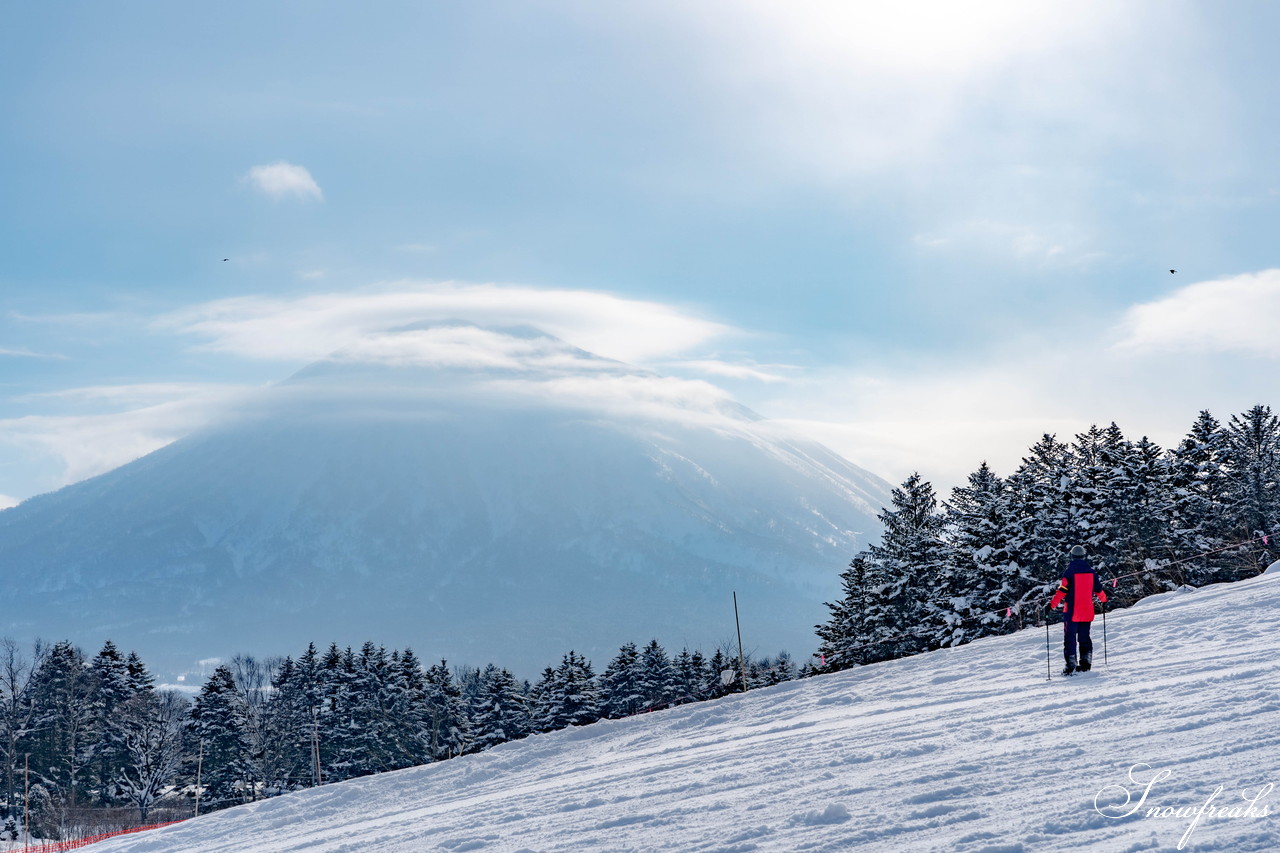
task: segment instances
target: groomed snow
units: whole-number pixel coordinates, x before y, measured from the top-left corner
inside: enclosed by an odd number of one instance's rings
[[[95,845],[96,853],[284,853],[284,851],[1144,851],[1177,849],[1192,818],[1147,816],[1150,806],[1186,809],[1203,806],[1219,785],[1215,806],[1244,806],[1265,784],[1280,782],[1280,568],[1252,580],[1157,596],[1107,618],[1109,666],[1102,663],[1102,623],[1097,623],[1097,671],[1069,679],[1060,677],[1060,634],[1053,632],[1053,681],[1046,681],[1045,631],[1032,629],[958,648],[759,690],[713,702],[534,737],[462,759],[336,784],[217,813],[166,829]],[[1280,849],[1280,816],[1201,818],[1181,849],[1198,851],[1274,851]],[[1119,787],[1132,790],[1135,802],[1155,772],[1167,770],[1136,814],[1118,820],[1109,815],[1125,811]],[[1280,811],[1280,791],[1257,800],[1257,810]]]

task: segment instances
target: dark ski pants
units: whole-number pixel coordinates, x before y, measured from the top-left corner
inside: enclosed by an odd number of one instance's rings
[[[1064,657],[1066,661],[1073,662],[1080,660],[1085,656],[1090,655],[1093,647],[1090,635],[1091,622],[1086,621],[1080,622],[1069,620],[1064,621]],[[1079,647],[1080,657],[1076,656],[1077,642]]]

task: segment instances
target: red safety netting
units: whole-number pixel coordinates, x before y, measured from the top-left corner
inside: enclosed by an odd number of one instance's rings
[[[37,845],[24,845],[21,849],[22,853],[59,853],[82,848],[94,843],[118,836],[141,832],[175,824],[183,821],[173,821],[164,823],[155,824],[99,834],[78,839],[44,843]]]

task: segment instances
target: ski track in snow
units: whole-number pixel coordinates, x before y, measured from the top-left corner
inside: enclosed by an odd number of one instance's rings
[[[1103,663],[1102,622],[1095,622],[1095,671],[1061,679],[1061,629],[1051,631],[1053,680],[1046,680],[1045,633],[1040,629],[665,711],[533,737],[460,759],[314,789],[216,813],[176,826],[93,846],[96,853],[220,853],[486,851],[582,851],[723,853],[874,850],[988,853],[1175,850],[1191,819],[1145,817],[1145,806],[1200,807],[1219,784],[1226,786],[1216,805],[1244,804],[1240,794],[1280,780],[1280,664],[1275,653],[1280,621],[1280,567],[1257,579],[1152,597],[1107,617],[1109,665]],[[1203,818],[1183,848],[1189,851],[1271,851],[1280,849],[1279,791],[1260,801],[1278,814],[1259,818]],[[1126,776],[1139,761],[1170,773],[1135,815],[1117,821],[1094,810],[1095,795],[1110,784],[1141,792]]]

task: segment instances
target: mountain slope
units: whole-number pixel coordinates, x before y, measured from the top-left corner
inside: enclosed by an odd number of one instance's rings
[[[1199,809],[1221,784],[1216,805],[1243,807],[1280,776],[1280,665],[1274,646],[1280,623],[1279,563],[1264,576],[1237,583],[1153,597],[1108,618],[1109,665],[1102,664],[1100,630],[1097,671],[1073,678],[1045,680],[1045,635],[1034,629],[937,652],[786,684],[727,699],[542,735],[443,763],[317,788],[94,847],[104,853],[269,853],[365,850],[394,853],[429,850],[540,851],[854,851],[1127,851],[1175,849],[1192,822],[1190,816],[1146,817],[1146,808]],[[1280,817],[1202,817],[1181,849],[1195,851],[1269,851],[1280,848]],[[1147,782],[1164,770],[1141,810],[1124,818],[1124,787],[1137,803]],[[1280,793],[1269,792],[1256,803],[1280,812]]]
[[[887,499],[887,484],[811,442],[785,436],[708,385],[669,379],[584,353],[534,332],[453,328],[401,330],[368,353],[342,355],[304,370],[226,421],[100,477],[0,512],[0,551],[9,599],[0,633],[70,638],[89,645],[110,637],[162,669],[217,655],[299,653],[308,641],[356,644],[368,639],[459,663],[496,662],[530,678],[572,647],[603,662],[621,643],[659,637],[666,645],[710,648],[733,635],[731,591],[739,594],[747,644],[765,655],[784,647],[805,654],[846,562],[877,528],[874,515]]]

